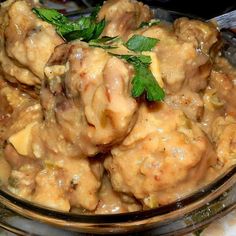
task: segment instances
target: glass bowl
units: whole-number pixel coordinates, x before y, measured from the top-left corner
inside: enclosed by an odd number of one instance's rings
[[[60,235],[79,235],[72,232],[75,231],[80,233],[99,234],[130,234],[134,235],[135,232],[142,232],[148,235],[182,235],[202,228],[217,218],[221,217],[236,207],[236,166],[233,166],[223,175],[219,177],[212,183],[184,198],[176,202],[154,209],[143,211],[127,213],[103,215],[95,215],[59,212],[52,209],[46,208],[19,198],[4,190],[0,190],[0,200],[1,204],[0,211],[0,227],[17,234],[22,235],[48,235]],[[53,227],[47,226],[52,225]]]
[[[204,227],[217,218],[222,217],[236,207],[236,166],[232,166],[227,172],[220,176],[213,182],[197,191],[176,202],[150,210],[127,213],[103,215],[93,215],[61,212],[41,206],[17,197],[4,189],[0,189],[0,228],[18,235],[48,235],[53,236],[68,235],[101,234],[120,234],[133,235],[141,233],[148,235],[160,235],[164,236],[171,235],[181,235],[195,231]],[[223,54],[229,59],[231,63],[236,65],[236,42],[233,34],[226,31],[221,34],[224,40]],[[181,13],[172,12],[160,9],[155,9],[155,13],[157,13],[160,19],[171,22],[177,18],[183,16]],[[79,15],[74,12],[69,16],[73,18]],[[90,12],[86,10],[84,14]]]

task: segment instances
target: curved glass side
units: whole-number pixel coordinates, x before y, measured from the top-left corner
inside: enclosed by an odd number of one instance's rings
[[[189,196],[183,199],[168,205],[154,209],[141,212],[126,213],[110,215],[86,215],[61,212],[39,206],[18,198],[7,192],[0,190],[0,200],[3,205],[12,211],[22,215],[21,220],[27,218],[68,230],[76,231],[82,233],[104,234],[129,233],[144,231],[151,234],[158,235],[171,235],[173,232],[178,235],[194,231],[210,223],[212,220],[225,214],[234,208],[236,204],[236,167],[232,167],[227,173],[220,177],[214,182]],[[9,217],[2,217],[1,222],[15,227]],[[18,227],[17,229],[23,231],[26,229]]]

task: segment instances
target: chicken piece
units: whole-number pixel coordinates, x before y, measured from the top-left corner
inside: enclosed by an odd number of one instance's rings
[[[32,145],[32,151],[35,156],[47,165],[57,168],[59,168],[63,175],[64,176],[57,180],[57,185],[60,185],[60,182],[63,182],[63,186],[60,186],[61,190],[60,190],[66,198],[70,205],[69,209],[63,209],[68,211],[73,206],[90,210],[94,210],[98,203],[98,199],[97,194],[100,188],[103,169],[101,163],[97,163],[95,167],[93,161],[79,153],[79,150],[72,144],[66,141],[60,131],[60,128],[55,125],[47,125],[43,124],[38,128],[40,130],[34,129]],[[55,191],[55,196],[53,201],[57,198],[57,194]],[[40,203],[45,205],[43,199]],[[54,192],[50,194],[54,197]],[[56,202],[52,203],[56,206]],[[41,192],[40,195],[44,196]],[[46,176],[42,177],[46,179]],[[38,201],[39,203],[39,196]]]
[[[208,78],[210,74],[212,66],[211,63],[210,56],[197,47],[194,40],[187,40],[185,41],[179,37],[171,27],[164,24],[159,24],[151,27],[138,30],[133,34],[140,34],[144,36],[149,37],[156,38],[160,40],[156,46],[153,50],[156,54],[159,61],[162,79],[164,82],[166,92],[170,94],[174,94],[179,91],[185,87],[189,89],[194,92],[198,92],[201,90],[205,89],[208,83]],[[200,28],[208,27],[203,22],[202,24],[196,25]],[[216,41],[211,41],[211,45],[212,47]],[[212,30],[212,34],[215,33],[215,29]],[[208,47],[210,47],[210,42],[209,44]]]
[[[97,193],[100,187],[100,180],[102,176],[101,170],[103,170],[102,165],[83,156],[76,146],[71,143],[66,141],[61,131],[61,127],[56,124],[54,119],[44,121],[41,106],[37,101],[24,94],[17,89],[6,86],[0,90],[0,94],[6,101],[6,109],[4,109],[3,114],[7,113],[10,107],[9,117],[2,130],[1,139],[8,143],[4,149],[4,158],[13,170],[10,173],[8,189],[17,195],[55,209],[69,211],[71,206],[82,207],[90,210],[94,210],[98,203]],[[54,172],[46,168],[48,165],[56,169]],[[35,169],[30,172],[28,167]],[[53,187],[55,191],[48,191]],[[77,183],[74,182],[77,175]],[[59,185],[64,182],[63,186]]]
[[[0,175],[0,187],[2,186],[6,186],[11,173],[11,167],[7,161],[5,159],[2,153],[2,152],[1,150],[0,161],[0,170],[1,168]]]
[[[14,170],[11,174],[9,178],[17,178],[18,185],[13,188],[9,184],[9,190],[18,195],[27,198],[34,202],[59,210],[69,211],[72,206],[94,211],[98,203],[98,193],[101,183],[103,172],[103,168],[101,162],[96,160],[92,160],[82,155],[78,155],[78,151],[75,146],[65,140],[60,131],[60,127],[58,127],[54,124],[46,124],[43,122],[39,123],[32,129],[30,134],[31,138],[31,143],[29,143],[27,156],[21,156],[13,146],[8,144],[4,151],[4,156],[7,161]],[[37,171],[34,172],[35,176],[30,176],[30,183],[23,181],[28,181],[28,174],[21,170],[25,165],[30,166],[38,166]],[[22,181],[18,180],[21,175],[22,177]],[[48,190],[53,188],[53,192]]]
[[[38,101],[20,90],[9,85],[9,84],[2,80],[0,86],[0,97],[1,101],[0,116],[1,114],[0,123],[0,127],[1,131],[0,136],[0,142],[4,143],[9,138],[14,134],[23,129],[28,125],[33,122],[37,120],[38,121],[42,119],[42,114],[41,107]],[[21,138],[20,142],[18,146],[21,146],[21,142],[26,140]]]
[[[8,186],[7,186],[10,191],[20,197],[24,198],[28,200],[31,200],[32,194],[34,192],[35,184],[35,177],[38,172],[39,171],[37,166],[35,165],[30,165],[26,164],[26,165],[21,166],[21,168],[17,170],[12,170],[11,174],[8,180]]]
[[[109,173],[114,190],[120,192],[128,194],[135,197],[143,202],[144,206],[151,208],[167,204],[180,198],[194,190],[204,183],[209,167],[215,163],[216,157],[211,145],[206,137],[196,124],[187,119],[181,111],[172,109],[168,106],[164,104],[157,104],[150,108],[144,105],[140,108],[138,121],[133,129],[120,146],[111,149],[111,156],[106,159],[104,164]]]
[[[180,39],[187,42],[193,43],[195,47],[196,48],[200,50],[204,53],[209,55],[212,51],[212,50],[216,50],[216,52],[219,45],[220,45],[219,36],[219,32],[216,27],[213,23],[209,22],[208,23],[197,20],[190,20],[187,18],[178,18],[174,23],[174,29],[175,33],[179,39]],[[212,54],[215,55],[215,53]]]
[[[16,109],[14,111],[11,116],[11,119],[4,134],[5,141],[11,138],[12,136],[13,135],[21,131],[26,128],[29,124],[35,123],[39,123],[43,120],[41,106],[36,101],[32,100],[25,104],[24,104]]]
[[[62,198],[68,202],[70,207],[65,209],[67,212],[72,207],[84,208],[88,210],[94,210],[98,203],[98,197],[97,195],[100,187],[103,170],[101,162],[94,164],[94,162],[85,156],[81,154],[79,150],[72,144],[65,139],[60,131],[60,128],[54,124],[42,124],[38,129],[34,129],[33,133],[32,152],[36,158],[40,159],[46,166],[50,166],[57,169],[59,168],[61,173],[61,179],[56,178],[58,188],[62,188],[54,193],[50,193],[53,200],[49,203],[51,207],[56,204],[57,195],[58,191],[65,197]],[[37,201],[44,205],[47,204],[38,196]],[[43,196],[42,189],[37,191],[39,192],[40,196]],[[43,175],[43,179],[48,178]]]
[[[11,144],[7,144],[3,151],[3,155],[5,160],[8,162],[12,169],[17,170],[18,170],[23,166],[28,165],[32,165],[36,164],[39,165],[39,163],[33,159],[31,158],[20,155]]]
[[[179,92],[175,94],[167,96],[166,95],[165,101],[167,104],[176,109],[179,109],[183,111],[186,116],[190,119],[194,121],[199,121],[202,119],[204,111],[204,104],[202,98],[198,93],[194,92],[191,91],[187,89],[184,89]]]
[[[54,119],[43,121],[41,106],[38,102],[26,95],[22,95],[19,90],[8,87],[4,87],[0,93],[5,96],[8,104],[12,109],[8,122],[2,136],[3,141],[7,141],[8,143],[4,150],[4,157],[13,169],[10,176],[10,181],[15,178],[18,185],[11,187],[9,183],[9,190],[18,195],[38,203],[61,210],[69,211],[71,205],[83,207],[90,210],[94,210],[98,203],[97,193],[100,187],[100,179],[102,175],[100,172],[101,164],[96,165],[84,156],[80,156],[81,152],[76,146],[71,143],[66,141],[61,131],[61,127],[56,124]],[[57,173],[52,173],[44,167],[49,164],[57,169],[59,168],[64,178],[57,179]],[[30,166],[38,166],[37,172],[35,171],[34,175],[29,174],[22,169],[25,165]],[[77,187],[71,187],[71,182],[76,174],[77,178]],[[60,181],[64,181],[64,186],[60,186]],[[54,186],[55,191],[47,191]],[[34,122],[34,126],[27,128]]]
[[[100,161],[96,161],[90,160],[85,157],[80,158],[76,157],[63,156],[59,152],[59,157],[53,160],[51,155],[51,160],[44,160],[45,167],[42,171],[37,174],[36,178],[36,182],[35,191],[32,197],[32,201],[39,203],[45,206],[53,208],[58,210],[69,211],[73,207],[86,209],[92,211],[97,207],[98,203],[98,191],[101,184],[100,179],[102,179],[103,169]]]
[[[215,90],[214,100],[215,100],[223,106],[227,113],[235,117],[236,117],[236,88],[235,84],[236,76],[236,69],[232,67],[226,59],[222,58],[217,58],[215,65],[210,77],[210,87]]]
[[[235,163],[236,157],[236,119],[231,116],[221,117],[223,116],[216,118],[212,126],[212,139],[215,144],[216,148],[216,152],[218,157],[221,164],[226,166],[227,167]]]
[[[103,173],[103,169],[102,164],[98,159],[96,166],[94,166],[94,162],[88,158],[84,157],[80,158],[76,157],[77,158],[65,158],[63,165],[63,169],[65,177],[65,181],[68,187],[68,193],[70,201],[71,206],[79,208],[84,208],[91,211],[96,209],[99,202],[98,194],[101,184]],[[98,173],[98,175],[95,174]]]
[[[32,195],[31,201],[35,202],[42,205],[52,208],[63,211],[69,211],[70,209],[70,204],[65,192],[64,189],[65,188],[62,175],[63,175],[62,171],[59,169],[51,167],[44,169],[38,173],[35,179],[35,190],[33,194]]]
[[[1,80],[0,83],[0,98],[1,102],[0,115],[0,144],[1,148],[4,147],[4,150],[1,150],[2,156],[0,159],[0,164],[2,169],[0,176],[0,182],[7,185],[7,181],[9,177],[18,173],[11,173],[11,169],[18,171],[23,165],[29,164],[33,164],[31,159],[27,158],[22,158],[16,151],[12,145],[8,144],[6,145],[7,140],[12,134],[16,133],[30,121],[39,118],[39,113],[31,108],[35,106],[36,101],[29,96],[18,89],[10,86],[5,81]],[[23,142],[26,140],[25,137],[21,137],[18,141],[17,146],[21,147]],[[20,116],[22,119],[19,124],[19,120]],[[19,173],[19,176],[26,175]]]
[[[204,109],[204,113],[201,122],[202,129],[207,133],[210,138],[212,138],[212,129],[213,129],[212,125],[217,118],[221,116],[230,115],[236,118],[235,88],[236,70],[229,63],[226,59],[221,57],[217,57],[214,62],[213,69],[210,75],[210,79],[209,84],[205,90],[203,95]]]
[[[44,68],[55,47],[63,42],[62,38],[57,34],[53,26],[37,17],[31,10],[35,5],[33,2],[25,0],[17,0],[15,1],[8,1],[1,4],[0,19],[1,24],[0,29],[0,70],[4,77],[11,82],[24,84],[34,86],[42,83],[40,82],[44,77]]]
[[[133,74],[132,68],[121,60],[111,56],[102,49],[90,48],[85,43],[75,42],[74,43],[60,46],[56,49],[45,70],[46,77],[45,86],[41,91],[41,103],[43,107],[44,115],[44,119],[40,119],[30,130],[27,130],[30,142],[27,142],[26,154],[25,156],[41,162],[43,167],[40,173],[36,177],[36,186],[34,191],[36,195],[32,196],[32,200],[50,207],[57,208],[56,201],[59,201],[58,209],[64,210],[68,211],[70,207],[75,207],[84,208],[93,212],[97,206],[99,200],[97,195],[101,184],[102,172],[102,166],[100,162],[96,164],[86,156],[94,155],[98,152],[105,151],[110,146],[121,141],[132,128],[136,119],[136,111],[138,107],[136,101],[130,96],[130,80]],[[47,190],[51,184],[55,185],[55,191],[50,193],[50,199],[46,202],[43,187],[40,182],[49,183],[45,189]],[[54,168],[60,169],[60,177],[55,184],[58,175],[50,172],[47,177],[45,168],[48,164]],[[12,130],[17,130],[18,120],[14,124],[16,127]],[[64,184],[60,186],[59,182]]]
[[[142,4],[143,3],[132,0],[110,0],[105,2],[98,14],[98,20],[106,19],[107,23],[102,35],[107,36],[113,37],[118,36],[124,38],[126,38],[131,31],[138,28],[142,22],[148,22],[153,16],[151,11],[148,6]]]
[[[48,65],[45,70],[48,80],[50,90],[50,94],[46,89],[42,94],[42,103],[50,117],[54,114],[56,121],[59,125],[65,138],[70,142],[75,145],[86,155],[90,156],[100,152],[105,151],[112,145],[121,141],[130,131],[136,120],[136,112],[138,107],[135,99],[131,97],[130,88],[130,81],[133,76],[133,69],[130,65],[119,59],[108,54],[105,50],[98,48],[89,48],[86,43],[77,42],[70,44],[61,46],[57,48]]]
[[[97,214],[115,214],[120,213],[131,212],[135,211],[142,210],[142,206],[133,198],[127,196],[123,196],[123,197],[118,193],[113,190],[110,182],[107,176],[105,175],[103,179],[102,186],[99,192],[99,203],[94,213]]]

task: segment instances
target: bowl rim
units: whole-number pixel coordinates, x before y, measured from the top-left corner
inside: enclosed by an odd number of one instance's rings
[[[189,221],[189,217],[191,218],[202,209],[210,209],[212,212],[211,208],[226,192],[232,188],[236,190],[236,165],[234,165],[212,182],[183,198],[173,203],[156,208],[142,211],[114,214],[82,214],[59,211],[36,204],[18,197],[11,193],[0,188],[0,202],[6,207],[12,211],[24,217],[39,221],[69,230],[85,233],[92,233],[101,234],[108,233],[112,234],[132,232],[136,232],[146,230],[155,230],[157,227],[162,228],[170,224],[179,224],[180,221],[186,225],[179,228],[170,229],[170,232],[175,232],[177,236],[179,231],[180,232],[188,233],[206,225],[214,219],[224,215],[236,206],[236,196],[233,202],[224,203],[219,211],[215,212],[205,219],[199,222]],[[166,236],[170,234],[162,234]]]
[[[19,206],[29,210],[33,209],[40,214],[58,218],[59,219],[64,220],[69,218],[73,221],[77,221],[89,223],[100,223],[101,221],[105,223],[119,223],[126,222],[131,219],[136,220],[144,220],[151,217],[156,216],[160,216],[166,214],[168,214],[201,200],[205,197],[209,196],[211,193],[216,191],[225,184],[233,177],[236,172],[236,164],[228,169],[225,173],[223,173],[219,176],[213,181],[200,188],[193,192],[177,200],[166,205],[154,208],[141,211],[136,211],[123,213],[107,214],[76,213],[72,212],[67,212],[58,210],[35,203],[20,197],[3,188],[0,188],[0,200],[3,199],[10,201]]]

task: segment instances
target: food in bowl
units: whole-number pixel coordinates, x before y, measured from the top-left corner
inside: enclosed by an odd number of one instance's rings
[[[99,9],[90,15],[72,21],[55,10],[42,8],[39,3],[23,0],[5,2],[1,4],[0,20],[1,24],[0,58],[1,140],[0,177],[2,187],[24,199],[57,210],[101,214],[128,212],[148,209],[168,204],[190,194],[216,178],[234,163],[236,150],[235,145],[236,118],[234,98],[236,71],[220,53],[221,41],[219,32],[214,24],[183,18],[176,20],[173,25],[153,19],[152,11],[140,2],[127,0],[109,0]]]

